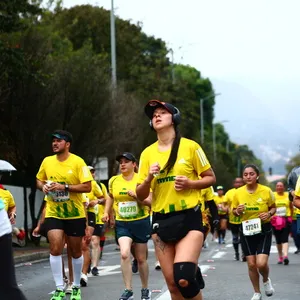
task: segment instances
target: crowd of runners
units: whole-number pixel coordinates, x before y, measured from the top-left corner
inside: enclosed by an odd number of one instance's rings
[[[250,164],[244,166],[242,177],[234,179],[232,188],[225,193],[223,186],[216,184],[216,178],[209,162],[201,147],[194,141],[181,137],[178,125],[181,121],[180,111],[171,104],[151,99],[145,107],[145,112],[150,121],[150,126],[157,134],[157,141],[148,147],[141,153],[139,162],[131,152],[124,152],[117,156],[116,160],[119,164],[119,173],[109,179],[108,188],[102,183],[95,181],[95,167],[86,165],[82,158],[70,152],[73,139],[71,133],[59,129],[52,134],[52,148],[54,155],[44,158],[37,175],[37,186],[45,195],[42,217],[33,232],[36,236],[42,234],[47,237],[50,247],[50,264],[56,288],[50,300],[63,300],[69,292],[72,300],[81,300],[81,287],[88,287],[88,272],[95,276],[99,275],[99,260],[102,256],[107,225],[115,229],[116,242],[119,248],[124,285],[119,300],[130,300],[134,297],[132,287],[132,273],[139,272],[141,283],[140,300],[151,300],[151,292],[148,287],[149,274],[148,257],[148,243],[151,238],[154,244],[156,260],[155,269],[161,269],[172,299],[177,300],[188,299],[203,300],[201,291],[206,286],[198,264],[202,248],[208,246],[209,234],[215,243],[226,244],[226,230],[231,230],[234,260],[246,262],[254,293],[251,300],[262,300],[262,290],[259,284],[261,275],[263,283],[263,291],[269,297],[275,293],[270,277],[268,262],[273,236],[275,236],[278,253],[278,264],[289,265],[288,240],[291,234],[297,249],[296,253],[300,252],[299,222],[300,218],[300,179],[289,186],[288,191],[282,182],[277,182],[275,192],[268,187],[259,183],[260,171],[257,166]],[[13,224],[17,213],[0,189],[0,213],[7,211],[7,219]],[[25,299],[16,286],[14,277],[6,285],[14,287],[14,294],[7,287],[7,295],[15,295],[10,299]],[[65,268],[62,255],[65,246],[67,249],[69,274],[65,274]],[[9,234],[6,229],[4,236]],[[212,187],[216,186],[216,193]]]

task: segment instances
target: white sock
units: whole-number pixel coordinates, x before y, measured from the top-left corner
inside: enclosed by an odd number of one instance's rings
[[[54,280],[57,288],[63,290],[64,286],[63,278],[63,274],[62,267],[63,269],[62,260],[62,255],[56,256],[54,256],[50,254],[50,264]]]
[[[83,261],[83,256],[80,256],[80,257],[76,259],[77,258],[72,258],[73,269],[74,275],[74,281],[73,286],[75,286],[80,287],[81,271],[82,271]]]

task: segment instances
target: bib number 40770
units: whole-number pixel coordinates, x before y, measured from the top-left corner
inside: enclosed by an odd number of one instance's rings
[[[261,219],[259,218],[254,218],[256,219],[247,220],[242,222],[243,232],[244,235],[247,236],[255,235],[261,233]]]

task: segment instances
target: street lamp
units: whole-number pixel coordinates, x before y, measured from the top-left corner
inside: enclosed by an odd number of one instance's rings
[[[114,4],[114,0],[111,0],[111,6],[110,19],[111,39],[111,78],[112,90],[114,91],[117,86],[116,64],[116,46],[115,27],[115,23]]]
[[[201,145],[205,144],[204,143],[204,117],[203,102],[208,99],[221,95],[221,93],[213,94],[215,93],[208,95],[207,97],[203,98],[200,99],[200,131]]]
[[[216,146],[216,132],[215,128],[216,124],[222,124],[230,121],[227,120],[225,120],[215,123],[213,123],[212,130],[213,146],[213,157],[215,163],[217,159]]]

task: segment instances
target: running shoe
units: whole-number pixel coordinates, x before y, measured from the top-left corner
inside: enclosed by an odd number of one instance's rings
[[[149,289],[147,288],[142,288],[141,291],[141,300],[150,300],[151,298],[151,293]]]
[[[279,257],[277,264],[283,264],[283,257]]]
[[[283,261],[284,265],[288,265],[289,264],[289,260],[287,256],[283,258]]]
[[[160,262],[158,261],[156,261],[155,264],[155,270],[161,270]]]
[[[261,293],[254,293],[253,298],[252,296],[251,300],[262,300],[262,296]]]
[[[50,300],[64,300],[66,299],[66,295],[64,291],[60,289],[56,289]]]
[[[79,287],[73,286],[72,290],[72,294],[71,295],[70,300],[81,300],[81,291]]]
[[[270,278],[268,278],[268,281],[264,283],[263,283],[265,291],[266,296],[268,296],[268,297],[273,295],[275,291],[272,285]]]
[[[135,258],[132,262],[132,271],[133,273],[137,273],[138,271],[138,263],[136,259]]]
[[[86,274],[82,273],[81,274],[80,284],[82,287],[86,287],[88,282],[88,278]]]
[[[132,300],[134,299],[133,295],[133,291],[131,290],[125,289],[120,298],[118,299],[121,300]]]
[[[72,288],[73,284],[71,283],[67,283],[65,290],[65,293],[68,294],[72,294]]]
[[[237,261],[240,261],[240,257],[239,253],[235,253],[234,259]]]
[[[94,276],[98,276],[99,274],[98,268],[97,267],[93,267],[91,271],[92,275]]]

